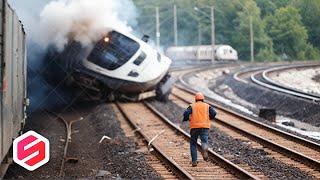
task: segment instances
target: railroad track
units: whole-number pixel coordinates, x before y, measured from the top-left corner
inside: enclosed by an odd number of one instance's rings
[[[312,97],[310,99],[318,101],[320,100],[320,95],[312,93],[308,93],[300,90],[289,87],[276,82],[270,78],[269,78],[268,74],[275,73],[273,72],[281,71],[294,68],[295,69],[308,68],[318,66],[320,66],[320,64],[312,64],[310,65],[299,65],[283,67],[269,69],[262,72],[262,76],[264,80],[268,82],[268,83],[273,85],[282,89],[289,90],[292,92]]]
[[[258,179],[260,178],[229,161],[211,150],[209,152],[210,162],[200,161],[197,167],[191,167],[191,160],[189,150],[189,142],[190,136],[185,132],[179,128],[158,111],[149,104],[145,102],[146,103],[117,103],[117,107],[122,114],[135,128],[139,134],[149,143],[149,148],[156,152],[161,158],[175,173],[179,178],[186,179],[208,179],[212,178],[217,179]],[[200,143],[198,143],[198,148],[201,148]],[[201,157],[200,153],[198,157]]]
[[[280,92],[298,97],[317,102],[320,102],[320,95],[304,92],[300,90],[285,86],[272,80],[272,79],[268,77],[268,74],[279,71],[282,71],[287,69],[300,68],[306,68],[310,67],[319,66],[319,64],[302,64],[304,65],[298,64],[300,65],[275,66],[277,67],[269,68],[254,68],[243,72],[239,72],[234,75],[234,79],[245,83],[249,83],[247,81],[240,77],[245,77],[249,75],[250,80],[254,83],[266,88]]]
[[[299,137],[277,129],[273,127],[269,126],[250,118],[248,118],[236,112],[227,109],[214,103],[210,98],[207,102],[216,108],[218,114],[216,118],[216,122],[220,127],[228,130],[228,134],[232,136],[241,139],[243,135],[253,143],[257,142],[260,146],[268,148],[271,155],[281,161],[299,168],[320,179],[320,145],[311,141]],[[177,85],[172,92],[173,97],[185,103],[185,109],[190,104],[194,102],[194,91],[182,86]]]
[[[250,79],[251,74],[255,72],[264,70],[267,68],[260,67],[256,67],[258,68],[253,68],[248,70],[240,71],[234,74],[233,77],[236,80],[247,84],[250,82],[246,79]]]
[[[77,122],[83,120],[83,117],[79,117],[78,119],[73,120],[69,120],[66,118],[61,114],[47,110],[46,111],[47,113],[55,117],[63,123],[65,127],[66,137],[64,148],[63,155],[61,162],[59,174],[59,177],[64,177],[65,175],[65,164],[66,162],[70,162],[74,163],[78,161],[79,160],[75,157],[69,157],[68,154],[69,143],[71,142],[72,138],[72,125]]]

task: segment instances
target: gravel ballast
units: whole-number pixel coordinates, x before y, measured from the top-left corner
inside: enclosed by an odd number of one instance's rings
[[[209,138],[210,147],[216,152],[217,152],[230,160],[235,163],[248,164],[251,168],[261,172],[268,177],[272,179],[312,179],[312,177],[305,173],[301,171],[297,168],[289,166],[273,158],[267,156],[269,154],[262,149],[253,148],[246,142],[244,142],[238,139],[234,139],[216,128],[211,128]],[[182,123],[182,116],[184,109],[172,102],[165,103],[161,103],[156,101],[151,101],[152,105],[155,107],[173,122],[176,123]],[[184,130],[189,131],[188,127],[184,126]]]
[[[231,76],[219,78],[216,84],[210,87],[211,90],[216,91],[215,87],[222,85],[220,84],[225,84],[230,87],[237,96],[253,104],[257,104],[257,109],[262,108],[276,109],[278,114],[307,123],[320,128],[319,116],[320,108],[320,104],[299,98],[294,97],[270,90],[259,86],[254,84],[246,84],[236,80]]]
[[[285,70],[274,72],[269,73],[267,76],[276,82],[287,87],[294,88],[292,89],[297,89],[304,92],[309,93],[320,95],[320,85],[317,81],[313,80],[313,78],[320,74],[320,68],[319,66],[317,67],[301,68],[297,68]]]
[[[147,163],[142,152],[136,152],[137,148],[133,139],[126,137],[114,112],[111,106],[103,106],[98,109],[97,114],[93,119],[98,122],[91,122],[95,124],[96,132],[104,131],[106,135],[114,139],[110,142],[103,143],[103,149],[105,155],[103,159],[105,163],[104,164],[104,168],[109,171],[113,174],[118,174],[121,178],[130,179],[160,179],[160,177]],[[103,119],[106,121],[98,121]],[[101,128],[105,126],[107,128]]]
[[[98,105],[93,105],[89,108],[85,105],[73,108],[85,118],[81,121],[77,122],[72,126],[72,140],[69,146],[68,153],[68,157],[74,157],[78,159],[78,162],[66,163],[64,169],[65,174],[64,178],[68,179],[87,178],[92,179],[96,178],[113,179],[161,179],[159,175],[147,163],[144,152],[137,151],[138,147],[133,139],[126,137],[114,112],[111,105],[107,104],[102,104]],[[60,179],[59,174],[65,139],[65,129],[63,124],[57,120],[49,118],[43,115],[35,119],[30,119],[32,123],[27,126],[47,137],[50,141],[51,157],[49,163],[38,169],[32,172],[27,171],[17,165],[11,166],[6,177],[9,179],[23,178],[30,179],[38,179],[49,178]],[[104,140],[101,144],[99,142],[103,136],[108,136],[112,140]]]
[[[260,107],[261,108],[266,108],[275,109],[271,107],[283,106],[282,109],[276,109],[277,113],[277,121],[286,121],[290,119],[292,121],[298,122],[299,126],[294,130],[298,130],[305,131],[307,128],[310,131],[318,131],[313,129],[319,128],[319,124],[318,119],[320,112],[317,112],[317,107],[313,107],[313,103],[314,104],[319,107],[319,104],[294,97],[288,96],[280,98],[280,102],[276,97],[272,96],[274,92],[278,96],[283,96],[284,94],[277,92],[271,91],[269,90],[251,83],[247,84],[238,81],[233,78],[233,74],[221,74],[223,75],[217,76],[213,79],[208,80],[205,85],[210,87],[210,93],[214,92],[216,94],[212,96],[212,101],[223,106],[241,114],[248,116],[256,120],[282,130],[312,141],[319,143],[320,141],[315,138],[304,135],[307,133],[301,132],[299,133],[280,126],[275,124],[271,122],[258,117]],[[260,92],[256,91],[250,88],[252,85],[254,89],[255,88],[259,88],[268,92],[271,97],[272,102],[269,102],[268,97],[260,96]],[[299,101],[303,101],[304,103],[308,103],[310,108],[306,108],[300,107]],[[184,80],[187,82],[191,80],[192,75],[184,76]],[[238,88],[230,88],[227,83],[229,83],[233,86],[241,86]],[[294,99],[288,102],[284,102],[289,98]],[[198,77],[198,81],[202,81],[203,77]],[[249,99],[256,99],[256,101],[246,101]],[[263,105],[267,103],[271,103],[268,107]],[[248,99],[245,99],[239,95],[244,95]],[[297,119],[296,114],[299,114],[300,118],[301,119]],[[243,71],[241,69],[237,69],[236,72]],[[291,108],[289,103],[294,103]],[[290,112],[292,107],[295,112]],[[247,69],[253,68],[249,66],[245,68]],[[219,99],[228,99],[222,101]],[[245,79],[249,82],[251,80]],[[241,94],[238,92],[236,91],[241,91]],[[256,102],[260,100],[263,102]],[[302,117],[305,115],[307,118]],[[196,85],[199,87],[199,83]],[[249,93],[246,92],[247,89]],[[254,95],[250,94],[253,93]],[[233,105],[236,104],[237,106]]]

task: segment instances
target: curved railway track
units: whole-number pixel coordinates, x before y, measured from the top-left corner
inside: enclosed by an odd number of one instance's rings
[[[292,88],[276,82],[269,77],[268,78],[268,74],[289,69],[298,68],[307,68],[315,66],[320,66],[319,64],[303,64],[305,65],[298,64],[300,65],[279,66],[281,67],[277,66],[272,68],[255,68],[245,71],[234,74],[234,79],[245,83],[249,83],[247,81],[240,77],[245,77],[249,75],[250,80],[254,83],[263,87],[280,92],[298,97],[313,101],[320,102],[320,95],[309,93],[296,89]]]
[[[307,68],[320,66],[320,64],[313,64],[309,65],[299,65],[286,67],[282,67],[274,68],[263,71],[262,75],[263,79],[267,81],[269,84],[273,84],[273,85],[283,89],[291,90],[290,91],[298,93],[315,98],[314,100],[320,100],[320,95],[312,93],[309,93],[302,91],[301,90],[292,88],[279,83],[278,83],[270,78],[268,75],[269,74],[280,71],[283,71],[289,69],[296,69]]]
[[[189,153],[189,140],[190,136],[174,124],[158,111],[149,104],[147,103],[117,103],[117,106],[122,114],[137,130],[145,139],[149,145],[149,149],[152,149],[158,153],[162,158],[175,172],[177,176],[183,179],[208,179],[212,178],[217,179],[258,179],[260,178],[243,169],[234,164],[211,150],[209,152],[210,162],[200,161],[197,167],[191,167]],[[198,143],[198,148],[200,148],[200,143]],[[198,157],[201,157],[200,153]]]
[[[231,131],[236,132],[242,136],[246,137],[252,141],[257,142],[263,146],[268,148],[273,153],[275,158],[288,164],[293,165],[303,170],[316,177],[320,178],[320,145],[316,143],[299,137],[277,129],[273,127],[269,126],[250,118],[248,118],[236,112],[234,112],[216,104],[211,100],[206,101],[217,109],[218,115],[216,118],[218,125]],[[187,87],[177,86],[173,90],[172,95],[176,98],[184,102],[186,106],[194,101],[194,96],[195,91],[185,88]]]

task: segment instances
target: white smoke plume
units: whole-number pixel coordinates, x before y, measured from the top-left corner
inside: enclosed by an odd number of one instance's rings
[[[46,46],[53,44],[60,50],[71,40],[75,40],[82,43],[83,45],[87,45],[99,39],[107,32],[113,29],[121,31],[129,32],[132,30],[128,25],[128,21],[135,19],[135,13],[129,13],[125,14],[122,12],[131,12],[134,6],[131,1],[123,0],[60,0],[56,1],[53,1],[46,5],[40,15],[40,22],[39,29],[40,38],[38,39],[39,44]]]
[[[113,29],[121,31],[128,31],[137,24],[136,19],[136,10],[132,0],[7,0],[13,9],[15,9],[26,31],[27,37],[28,75],[28,96],[30,99],[30,104],[29,111],[35,111],[40,107],[47,108],[54,107],[60,103],[57,94],[67,101],[73,99],[72,93],[61,90],[57,91],[56,87],[51,86],[42,72],[47,72],[49,69],[46,57],[48,45],[53,45],[62,50],[68,41],[76,40],[85,45],[94,41],[106,31]]]
[[[137,14],[134,4],[131,0],[27,0],[10,0],[11,5],[16,9],[18,14],[26,28],[30,40],[40,45],[45,49],[48,45],[54,45],[61,51],[68,41],[75,40],[80,42],[84,45],[87,45],[97,40],[108,31],[113,29],[127,32],[132,30],[129,25],[136,25],[136,18]]]

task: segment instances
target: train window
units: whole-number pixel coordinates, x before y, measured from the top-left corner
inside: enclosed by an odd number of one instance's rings
[[[146,54],[142,51],[140,55],[138,57],[133,63],[138,66],[145,60],[146,56]]]
[[[109,70],[114,70],[120,67],[128,61],[129,61],[132,56],[137,52],[140,47],[140,45],[135,41],[117,32],[113,31],[109,33],[107,37],[109,37],[108,41],[105,41],[105,38],[104,38],[98,42],[88,57],[88,61],[89,61]]]

